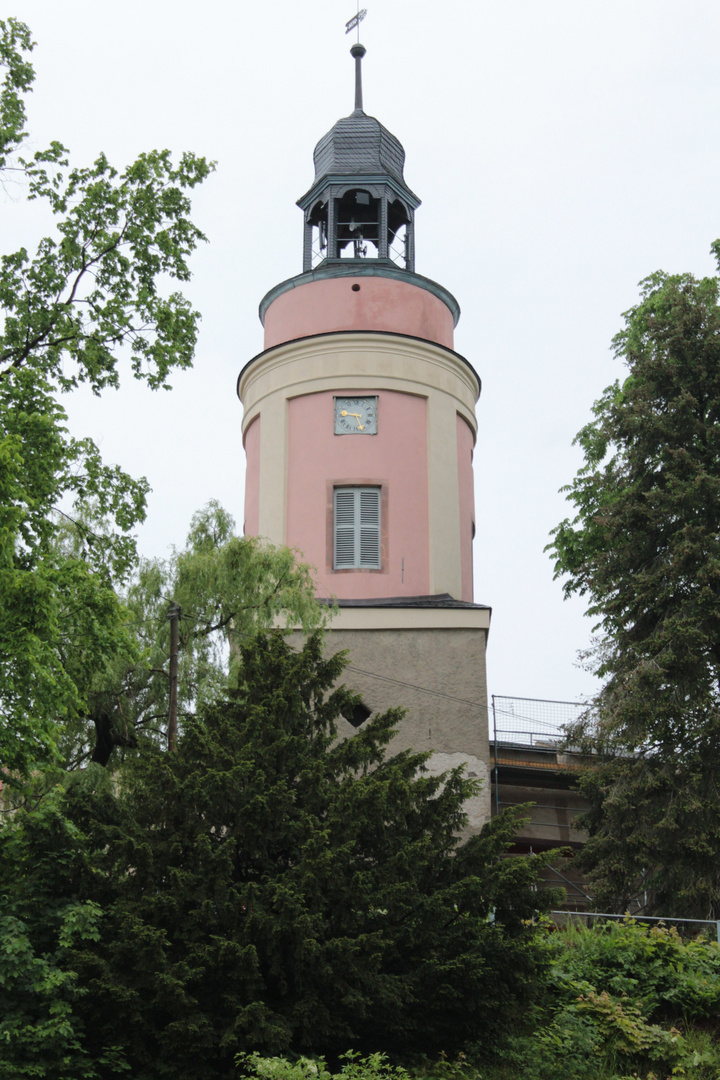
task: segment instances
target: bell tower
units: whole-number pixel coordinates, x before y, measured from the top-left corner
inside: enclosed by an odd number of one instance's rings
[[[415,213],[421,202],[404,180],[405,152],[399,140],[363,108],[362,65],[365,49],[359,42],[350,49],[355,63],[355,108],[321,139],[314,150],[315,180],[298,204],[303,213],[303,272],[271,289],[260,303],[265,349],[246,364],[238,378],[247,464],[244,531],[296,549],[316,570],[318,597],[338,599],[339,613],[332,623],[332,647],[351,650],[347,682],[362,695],[366,707],[348,721],[350,731],[375,711],[397,704],[409,710],[394,747],[431,751],[438,770],[464,761],[470,773],[487,782],[488,749],[485,650],[490,611],[473,600],[472,545],[475,529],[472,456],[477,428],[475,409],[481,382],[471,363],[453,350],[453,332],[461,310],[445,287],[415,272]],[[472,817],[489,817],[488,782]]]
[[[421,203],[404,181],[403,172],[405,154],[400,142],[374,118],[363,113],[361,61],[366,51],[360,43],[351,48],[356,67],[355,109],[349,117],[341,119],[316,146],[314,154],[315,179],[311,188],[298,202],[305,219],[303,266],[305,272],[328,260],[371,258],[390,261],[406,270],[414,271],[414,211]]]

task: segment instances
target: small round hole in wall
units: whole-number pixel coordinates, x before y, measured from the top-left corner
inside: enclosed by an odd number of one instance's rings
[[[351,286],[352,290],[352,291],[356,292],[360,291],[361,286],[356,283]]]

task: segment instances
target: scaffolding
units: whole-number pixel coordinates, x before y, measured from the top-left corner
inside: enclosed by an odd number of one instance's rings
[[[528,854],[557,847],[575,848],[582,842],[575,821],[583,809],[581,796],[565,790],[568,782],[562,778],[580,767],[568,739],[573,727],[588,712],[587,703],[493,695],[491,748],[493,761],[492,787],[494,815],[506,808],[531,802],[532,809],[516,842]],[[559,867],[546,866],[541,884],[546,886],[561,885],[566,889],[567,908],[584,910],[592,906],[592,898],[586,890],[586,882],[575,872],[571,859]],[[538,786],[546,794],[538,798]],[[516,849],[516,856],[522,857],[522,850]]]

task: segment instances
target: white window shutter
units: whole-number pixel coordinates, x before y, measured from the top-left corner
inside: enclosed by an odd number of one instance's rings
[[[370,568],[375,569],[381,568],[380,488],[347,487],[335,489],[334,510],[334,569]]]
[[[355,567],[355,494],[354,489],[335,489],[335,540],[334,565],[336,569],[351,568]]]
[[[380,567],[380,489],[359,489],[359,567],[376,568]]]

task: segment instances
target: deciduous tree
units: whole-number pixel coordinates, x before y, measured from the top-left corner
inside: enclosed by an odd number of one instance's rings
[[[101,154],[91,166],[71,167],[66,150],[58,141],[26,158],[21,153],[26,134],[24,96],[32,87],[34,72],[28,58],[33,45],[28,28],[16,19],[0,20],[0,178],[13,181],[13,192],[44,203],[55,221],[52,234],[0,257],[0,761],[11,778],[56,755],[59,724],[84,712],[90,670],[129,651],[113,586],[126,575],[135,555],[129,530],[144,517],[147,483],[104,463],[92,440],[71,436],[59,397],[84,382],[96,393],[119,383],[121,362],[152,388],[167,387],[171,371],[191,365],[199,317],[179,291],[165,292],[165,283],[189,279],[188,257],[204,236],[189,218],[189,190],[204,180],[213,166],[190,153],[174,163],[168,151],[149,151],[120,172]],[[73,519],[81,545],[78,553],[57,540],[63,513]],[[74,618],[75,663],[69,665],[62,627]],[[107,527],[93,530],[82,525],[88,511]]]
[[[144,741],[164,742],[167,737],[170,639],[168,613],[171,599],[180,609],[178,702],[180,725],[204,705],[225,696],[230,686],[236,686],[240,673],[238,664],[241,644],[250,636],[277,623],[299,627],[308,633],[324,624],[331,611],[317,603],[311,568],[297,560],[294,552],[285,547],[277,548],[255,537],[237,537],[233,518],[214,500],[194,516],[186,543],[167,560],[141,560],[124,597],[125,629],[133,646],[97,671],[88,694],[88,713],[73,726],[65,727],[64,758],[74,768],[87,762],[88,757],[103,765],[108,764],[114,747],[136,746]]]
[[[630,370],[625,379],[610,386],[593,408],[594,418],[577,436],[586,462],[567,491],[577,516],[558,525],[551,544],[557,575],[565,576],[564,592],[586,595],[600,635],[594,655],[596,673],[606,680],[582,726],[572,734],[597,756],[583,784],[591,800],[590,838],[582,858],[597,878],[599,903],[624,907],[633,902],[667,914],[720,917],[720,796],[717,783],[720,755],[720,316],[717,279],[658,273],[643,282],[641,302],[625,315],[625,327],[614,340],[615,352]],[[720,241],[712,249],[720,259]]]

